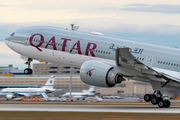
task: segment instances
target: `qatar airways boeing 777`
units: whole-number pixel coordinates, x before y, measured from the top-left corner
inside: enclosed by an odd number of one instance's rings
[[[117,84],[122,82],[126,78],[151,83],[154,93],[145,95],[144,100],[148,102],[151,101],[152,104],[158,104],[159,108],[164,108],[170,107],[170,102],[167,97],[164,96],[163,91],[164,88],[168,88],[179,89],[180,87],[180,50],[176,48],[172,48],[149,44],[137,42],[115,38],[103,36],[103,34],[96,32],[87,33],[75,31],[52,27],[26,27],[18,30],[14,32],[7,38],[5,40],[6,45],[14,51],[28,58],[27,61],[28,67],[23,71],[27,74],[31,74],[33,69],[30,69],[30,64],[33,59],[43,61],[54,63],[63,63],[71,65],[80,67],[80,76],[82,81],[90,85],[98,86],[103,87],[112,87]]]

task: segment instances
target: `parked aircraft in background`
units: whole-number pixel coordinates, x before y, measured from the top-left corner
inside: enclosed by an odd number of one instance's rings
[[[84,99],[85,101],[85,98],[89,97],[93,97],[95,94],[95,89],[94,91],[95,87],[94,86],[90,86],[89,90],[84,90],[81,92],[71,92],[72,99],[75,99],[75,97],[78,101],[81,97],[83,101]],[[65,97],[69,98],[70,94],[70,92],[68,92],[64,94],[60,97]]]
[[[57,90],[53,88],[54,84],[55,77],[53,75],[51,76],[50,77],[46,83],[42,88],[5,88],[1,90],[3,91],[0,91],[0,95],[6,95],[7,100],[11,99],[16,98],[20,95],[28,97],[33,96],[39,96],[43,93],[50,93],[55,91]],[[60,90],[59,88],[58,90]]]
[[[30,68],[30,64],[34,58],[35,59],[41,61],[49,62],[54,63],[63,63],[68,64],[74,66],[80,67],[80,76],[82,81],[88,84],[96,86],[105,87],[112,87],[122,82],[126,79],[131,79],[150,83],[153,87],[154,93],[145,95],[144,100],[148,102],[151,101],[152,104],[158,104],[159,108],[170,107],[170,102],[167,97],[164,96],[163,90],[164,88],[179,89],[180,87],[180,49],[172,48],[149,44],[131,41],[109,37],[103,36],[103,34],[96,32],[87,33],[63,29],[52,27],[26,27],[18,30],[14,32],[7,38],[5,40],[6,45],[14,51],[27,58],[28,67],[23,71],[27,74],[32,74],[32,69]]]

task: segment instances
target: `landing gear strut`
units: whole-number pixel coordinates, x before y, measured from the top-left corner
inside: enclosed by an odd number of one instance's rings
[[[33,59],[32,58],[28,58],[27,62],[25,64],[29,65],[28,66],[28,68],[24,69],[24,73],[29,75],[30,73],[31,75],[33,71],[30,67],[30,65]]]
[[[152,94],[147,94],[144,96],[144,100],[147,102],[148,102],[152,101],[150,102],[154,105],[159,104],[157,105],[161,108],[169,108],[171,104],[169,100],[165,97],[163,97],[160,91],[157,91],[156,93],[156,91]]]

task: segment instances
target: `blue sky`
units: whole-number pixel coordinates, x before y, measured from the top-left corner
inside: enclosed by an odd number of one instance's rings
[[[92,31],[97,31],[109,36],[113,35],[115,37],[136,41],[143,42],[171,47],[176,47],[180,48],[180,1],[176,0],[157,0],[159,1],[151,0],[152,1],[146,0],[143,1],[139,0],[128,0],[124,1],[110,0],[99,0],[98,2],[94,0],[89,1],[79,0],[68,1],[58,0],[39,0],[38,2],[34,0],[23,1],[23,0],[9,0],[0,2],[0,66],[4,66],[10,64],[14,64],[14,66],[21,68],[25,68],[24,61],[19,59],[19,55],[8,48],[3,42],[6,37],[14,31],[18,29],[23,27],[34,26],[52,26],[64,28],[70,28],[70,23],[76,23],[80,26],[79,31],[91,32]]]

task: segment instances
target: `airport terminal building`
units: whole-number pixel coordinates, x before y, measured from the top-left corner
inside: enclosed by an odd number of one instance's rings
[[[33,74],[31,75],[25,75],[22,70],[17,69],[19,68],[15,68],[11,65],[4,67],[0,67],[0,88],[13,87],[40,87],[44,86],[44,85],[50,76],[51,75],[55,75],[55,81],[54,88],[59,89],[63,89],[63,90],[53,94],[57,95],[61,95],[66,92],[69,92],[70,78],[70,66],[66,65],[46,63],[35,63],[37,64],[33,64]],[[126,80],[112,88],[108,88],[96,87],[96,91],[102,95],[116,95],[120,94],[133,95],[151,93],[153,92],[151,85],[147,83],[136,81],[130,80]],[[86,84],[82,82],[79,75],[80,71],[80,69],[76,67],[72,67],[72,91],[77,92],[75,91],[80,92],[89,88],[89,85]]]

